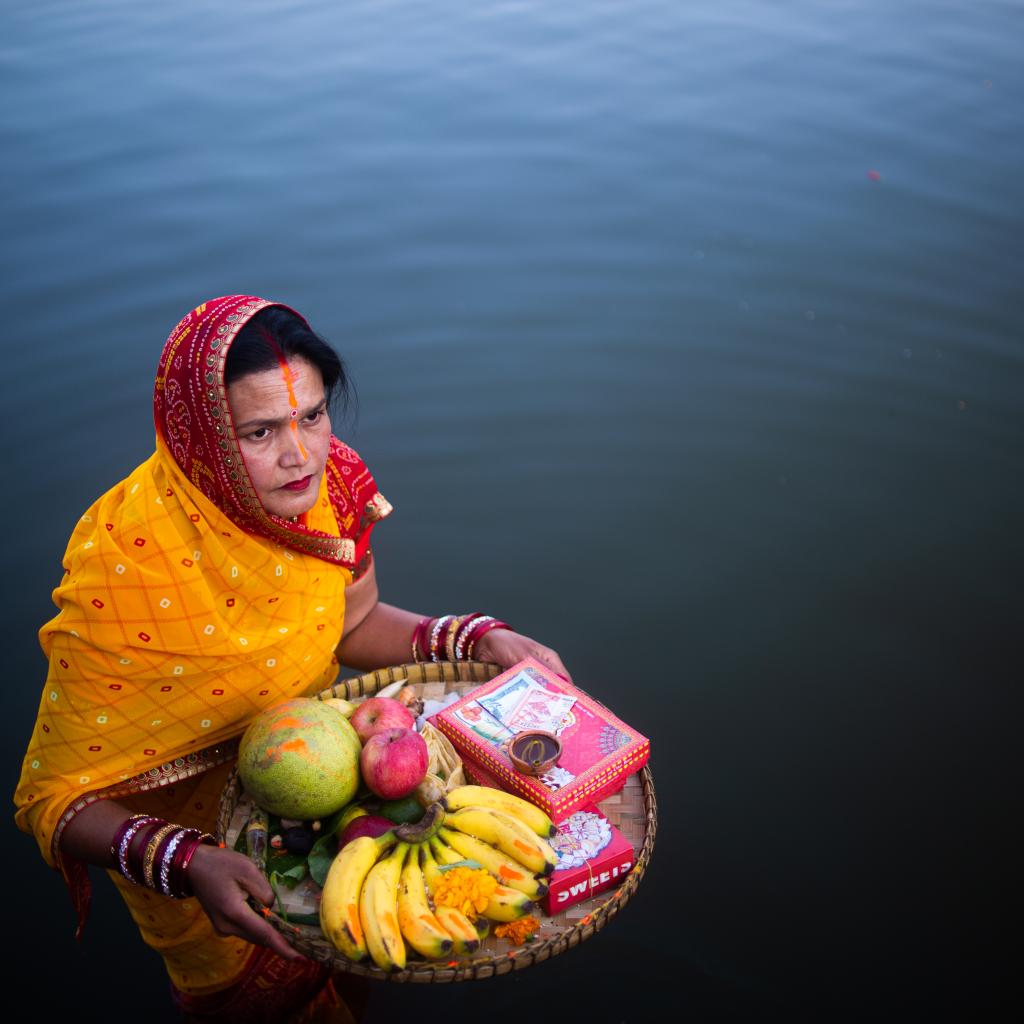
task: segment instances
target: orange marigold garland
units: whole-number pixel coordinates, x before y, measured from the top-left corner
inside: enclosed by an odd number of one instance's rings
[[[536,934],[540,926],[540,922],[532,914],[513,921],[498,925],[493,932],[496,937],[504,938],[516,945],[521,945]]]
[[[446,906],[459,910],[471,921],[475,921],[481,912],[485,910],[497,887],[497,881],[485,870],[458,866],[443,872],[433,892],[434,906]]]

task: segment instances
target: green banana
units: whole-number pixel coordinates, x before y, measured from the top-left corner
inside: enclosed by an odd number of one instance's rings
[[[359,903],[360,920],[365,938],[366,947],[375,964],[384,971],[395,971],[404,969],[406,962],[406,949],[397,918],[398,891],[403,862],[409,849],[408,844],[399,842],[393,851],[372,867],[363,885]]]
[[[549,838],[557,834],[557,828],[543,810],[514,794],[493,788],[474,785],[465,785],[452,790],[445,796],[445,805],[449,811],[456,811],[464,807],[476,806],[504,811],[523,821],[534,833],[543,838]]]
[[[428,903],[423,873],[420,866],[420,846],[410,846],[400,877],[397,901],[397,919],[402,936],[411,947],[428,959],[438,959],[448,954],[454,945],[448,929],[436,918]]]
[[[345,845],[331,863],[323,889],[319,912],[322,931],[348,959],[356,962],[363,959],[368,952],[359,913],[360,894],[367,876],[382,854],[396,843],[393,833],[386,833],[378,838],[363,836]]]

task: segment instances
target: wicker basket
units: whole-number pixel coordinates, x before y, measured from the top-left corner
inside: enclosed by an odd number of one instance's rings
[[[442,961],[410,959],[405,970],[391,973],[384,972],[368,960],[356,964],[344,957],[314,925],[294,924],[276,911],[269,912],[267,920],[300,952],[337,970],[390,982],[441,983],[488,978],[524,968],[551,958],[587,940],[607,924],[630,899],[642,879],[653,850],[657,821],[656,802],[650,768],[646,767],[628,779],[624,788],[598,806],[632,844],[636,855],[635,866],[619,888],[599,894],[551,917],[539,915],[542,924],[535,940],[522,946],[512,946],[504,940],[488,937],[474,956]],[[350,699],[373,695],[389,684],[403,679],[415,687],[423,697],[436,699],[452,691],[462,693],[500,673],[498,666],[473,662],[398,665],[342,681],[317,695],[320,699],[335,697]],[[221,797],[217,826],[218,838],[231,846],[247,820],[252,805],[233,770]],[[315,901],[315,892],[307,892],[306,900]]]

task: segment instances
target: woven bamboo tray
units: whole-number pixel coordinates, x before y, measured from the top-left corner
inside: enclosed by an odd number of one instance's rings
[[[535,911],[541,923],[536,939],[524,945],[515,946],[489,935],[475,955],[446,961],[420,960],[411,954],[405,970],[389,973],[377,968],[370,959],[356,964],[343,956],[323,935],[318,926],[291,923],[286,916],[317,913],[319,888],[308,879],[293,890],[280,889],[280,900],[266,917],[297,951],[336,970],[385,981],[404,983],[448,983],[493,977],[539,963],[578,945],[600,931],[630,899],[642,879],[652,854],[658,820],[652,775],[648,766],[628,779],[623,789],[597,806],[633,845],[636,865],[618,888],[598,894],[551,917]],[[500,673],[499,666],[475,662],[440,663],[400,665],[341,681],[317,695],[321,699],[339,697],[351,700],[374,694],[391,683],[404,679],[426,699],[438,699],[453,691],[463,693]],[[233,770],[220,797],[217,837],[231,848],[252,811],[252,803]]]

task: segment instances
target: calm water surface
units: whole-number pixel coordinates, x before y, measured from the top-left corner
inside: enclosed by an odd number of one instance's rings
[[[186,309],[213,295],[250,291],[293,304],[345,353],[359,389],[359,414],[337,429],[361,451],[397,510],[376,543],[384,599],[429,612],[485,607],[557,647],[581,684],[651,737],[660,819],[656,856],[633,901],[591,942],[511,978],[427,991],[379,986],[366,1019],[378,1022],[417,1012],[518,1020],[521,1005],[602,1021],[645,1020],[664,999],[697,1019],[813,1009],[824,1013],[981,1007],[998,985],[1003,962],[989,936],[1009,892],[1011,810],[1020,806],[1010,698],[1019,681],[1024,356],[1020,295],[1024,261],[1023,4],[950,0],[624,3],[283,2],[162,4],[37,2],[5,6],[0,47],[5,388],[7,775],[12,792],[46,669],[36,642],[69,531],[83,507],[152,451],[151,380],[163,338]],[[84,943],[74,944],[71,907],[26,837],[8,828],[8,888],[34,960],[23,979],[64,1009],[98,1011],[122,996],[162,1020],[164,977],[103,878]]]

